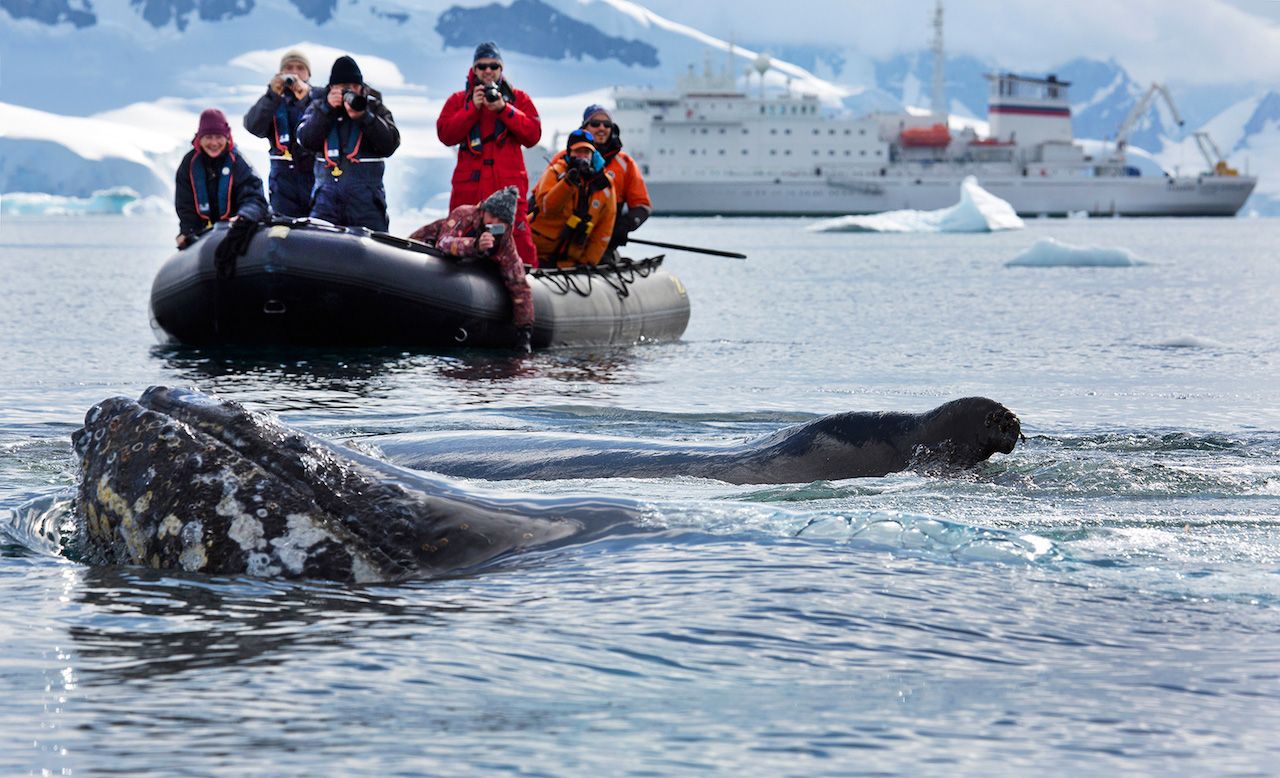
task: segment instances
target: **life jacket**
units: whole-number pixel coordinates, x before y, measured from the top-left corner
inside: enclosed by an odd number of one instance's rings
[[[232,197],[234,186],[234,170],[237,160],[232,142],[228,141],[228,146],[225,151],[226,159],[218,176],[217,190],[212,198],[208,190],[208,178],[205,161],[209,157],[197,146],[197,153],[193,155],[189,168],[189,177],[191,182],[193,198],[197,214],[206,221],[206,227],[211,227],[214,222],[230,219],[233,208]]]
[[[351,163],[357,164],[361,161],[357,157],[363,136],[363,130],[354,122],[335,122],[330,127],[324,146],[324,163],[333,177],[340,177],[343,173],[340,162],[343,157]],[[348,132],[345,145],[341,142],[339,130],[340,126],[348,123],[352,129]]]

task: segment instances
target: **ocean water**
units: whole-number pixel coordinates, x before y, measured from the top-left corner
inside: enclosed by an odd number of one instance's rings
[[[643,228],[646,238],[747,252],[747,262],[671,253],[667,263],[690,291],[693,318],[681,342],[622,349],[543,352],[526,359],[499,352],[189,350],[156,347],[146,316],[150,280],[172,245],[170,218],[6,217],[0,227],[0,775],[619,775],[1274,774],[1280,758],[1280,276],[1280,220],[1030,220],[1023,231],[978,235],[813,234],[804,219],[656,219]],[[92,403],[159,384],[191,385],[248,404],[321,436],[375,446],[380,435],[433,430],[571,431],[699,442],[738,440],[844,410],[925,410],[954,397],[983,394],[1018,412],[1028,439],[1013,452],[953,478],[919,475],[774,486],[738,486],[686,477],[466,484],[468,488],[534,493],[627,496],[646,503],[652,530],[506,559],[465,577],[365,587],[87,567],[61,557],[41,530],[65,516],[76,476],[68,438]],[[1132,267],[1006,265],[1042,238],[1132,253]]]

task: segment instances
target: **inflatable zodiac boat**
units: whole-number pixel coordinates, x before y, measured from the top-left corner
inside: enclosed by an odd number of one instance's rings
[[[410,346],[504,348],[517,344],[517,333],[511,321],[511,304],[495,263],[485,258],[451,259],[426,244],[360,228],[350,229],[300,221],[265,225],[254,234],[243,255],[219,268],[215,260],[216,246],[230,234],[224,222],[166,261],[154,280],[150,298],[152,326],[162,342],[188,344],[406,345]],[[568,270],[533,270],[529,277],[536,312],[531,344],[535,347],[618,345],[679,339],[691,315],[688,297],[679,279],[661,268],[662,256]]]

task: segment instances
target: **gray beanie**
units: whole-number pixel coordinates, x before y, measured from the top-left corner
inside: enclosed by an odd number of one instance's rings
[[[473,57],[473,62],[483,59],[492,59],[502,63],[502,57],[496,42],[490,41],[480,43],[476,48]]]
[[[480,204],[480,209],[487,212],[509,224],[514,222],[519,196],[517,186],[511,185],[497,191],[492,194]]]

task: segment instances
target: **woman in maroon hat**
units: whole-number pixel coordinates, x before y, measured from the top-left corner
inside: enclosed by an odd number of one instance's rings
[[[212,227],[215,222],[244,219],[260,222],[267,214],[267,203],[262,182],[245,159],[236,152],[228,122],[221,111],[210,108],[202,112],[192,150],[186,154],[178,167],[175,184],[175,206],[180,224],[180,232],[176,239],[178,248],[186,247],[197,234]]]

